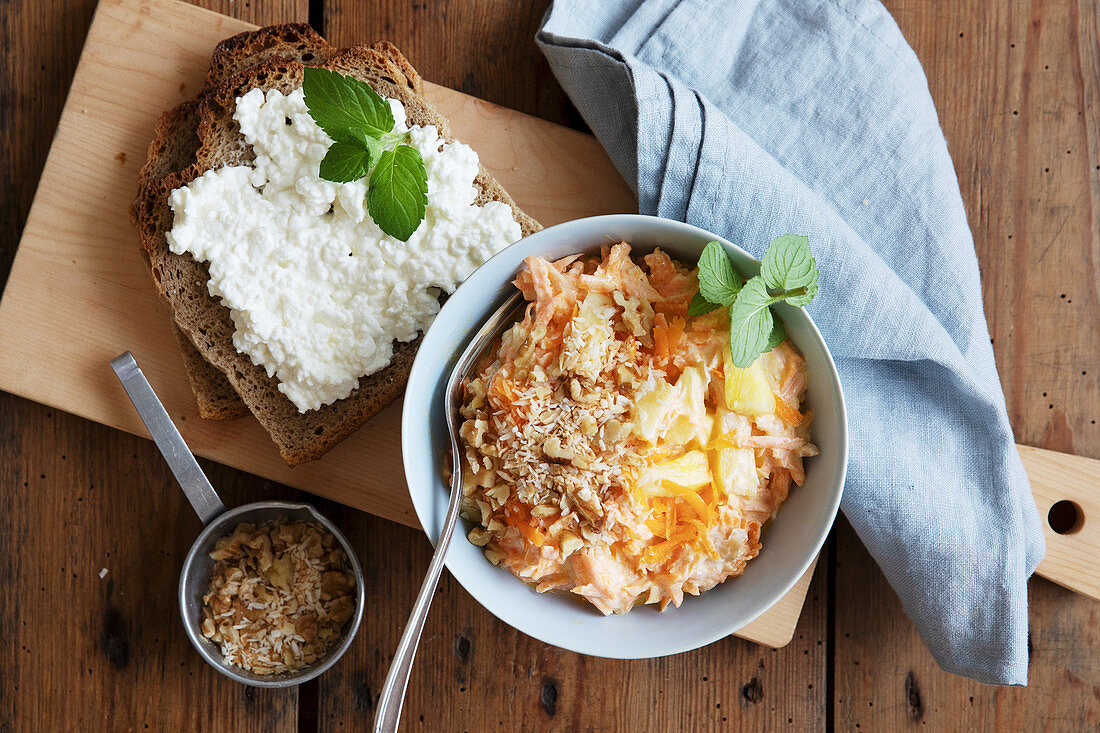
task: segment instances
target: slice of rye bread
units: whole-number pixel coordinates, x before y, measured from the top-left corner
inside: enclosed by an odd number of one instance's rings
[[[131,211],[136,220],[137,208],[148,184],[194,164],[199,146],[198,130],[199,108],[204,96],[229,76],[274,57],[299,60],[305,63],[320,63],[337,51],[307,24],[285,24],[240,34],[223,41],[215,48],[203,87],[196,96],[163,113],[156,126],[145,164],[139,174],[139,192]],[[249,410],[240,399],[224,374],[205,360],[189,339],[180,332],[173,322],[173,332],[179,346],[191,387],[196,400],[200,417],[215,420],[231,420],[249,414]]]
[[[337,51],[307,24],[285,24],[243,33],[222,41],[215,49],[203,87],[196,96],[165,112],[158,121],[145,164],[139,174],[139,193],[133,208],[134,215],[142,194],[149,183],[194,164],[198,147],[198,110],[203,97],[226,78],[272,58],[294,59],[307,64],[322,63]],[[224,374],[206,361],[190,341],[173,324],[173,329],[197,404],[200,417],[215,420],[232,420],[250,413],[240,399]],[[406,75],[416,80],[416,91],[420,93],[420,78],[404,58],[388,41],[371,46],[388,55],[406,71]]]
[[[221,82],[200,102],[198,132],[200,142],[195,164],[149,183],[140,201],[137,216],[142,240],[156,285],[169,304],[178,328],[190,339],[205,360],[225,374],[233,388],[271,436],[285,461],[291,466],[319,457],[402,392],[419,340],[394,344],[394,359],[385,369],[360,379],[358,388],[348,398],[302,414],[278,389],[278,382],[232,346],[233,325],[228,309],[207,292],[207,267],[188,256],[172,255],[164,237],[174,220],[168,201],[170,192],[213,168],[250,163],[254,156],[232,116],[237,98],[253,88],[274,89],[287,93],[301,86],[304,64],[275,57]],[[386,44],[380,48],[363,46],[340,50],[319,65],[364,80],[383,96],[401,101],[412,124],[435,125],[444,139],[453,141],[449,125],[418,92],[421,80],[395,48]],[[483,167],[474,181],[479,205],[495,200],[509,205],[525,236],[541,226],[519,209],[503,189]]]
[[[133,215],[148,183],[182,170],[195,162],[198,145],[198,110],[203,97],[227,77],[272,58],[293,59],[308,64],[321,64],[338,51],[306,24],[285,24],[243,33],[224,40],[215,48],[203,87],[196,96],[165,112],[158,122],[149,149],[146,163],[139,174],[139,194],[133,206]],[[173,324],[174,337],[179,345],[200,417],[215,420],[232,420],[250,413],[224,374],[205,360],[187,337]],[[389,42],[378,42],[371,47],[390,57],[414,83],[415,92],[420,93],[422,86],[419,75],[400,52]]]

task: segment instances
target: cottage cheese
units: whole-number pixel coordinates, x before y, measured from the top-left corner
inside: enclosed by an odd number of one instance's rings
[[[366,212],[366,181],[338,184],[319,178],[318,167],[332,141],[310,118],[300,89],[288,94],[254,89],[237,99],[235,118],[257,157],[252,165],[213,169],[170,195],[175,224],[166,237],[171,250],[209,263],[209,292],[230,309],[235,328],[234,347],[279,380],[279,388],[302,413],[349,396],[361,377],[386,367],[392,358],[394,340],[409,341],[428,326],[439,309],[439,291],[451,292],[490,256],[522,237],[509,207],[496,201],[475,207],[478,155],[465,144],[442,142],[435,126],[408,126],[403,105],[390,99],[398,133],[408,130],[425,163],[428,179],[426,218],[406,243],[384,234]]]

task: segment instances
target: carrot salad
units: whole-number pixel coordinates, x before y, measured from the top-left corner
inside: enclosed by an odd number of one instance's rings
[[[475,524],[468,537],[488,557],[540,591],[565,591],[586,599],[604,614],[628,612],[636,603],[680,605],[685,593],[696,595],[741,572],[760,551],[761,526],[776,514],[792,486],[804,483],[803,458],[819,453],[810,440],[811,415],[801,404],[806,388],[805,360],[788,340],[743,369],[733,366],[729,353],[729,321],[724,308],[691,318],[687,308],[698,288],[697,275],[659,249],[635,261],[627,243],[605,247],[600,256],[572,256],[553,262],[531,256],[514,282],[529,302],[524,318],[507,332],[476,377],[465,385],[461,433],[465,454],[462,515]]]

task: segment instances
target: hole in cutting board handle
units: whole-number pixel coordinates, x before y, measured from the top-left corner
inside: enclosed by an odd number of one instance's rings
[[[1047,523],[1054,532],[1061,535],[1073,534],[1080,531],[1084,523],[1084,513],[1080,506],[1071,500],[1060,500],[1052,505],[1047,515]]]

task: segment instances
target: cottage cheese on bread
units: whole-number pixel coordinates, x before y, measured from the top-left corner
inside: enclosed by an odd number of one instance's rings
[[[288,94],[254,89],[238,98],[234,117],[257,156],[253,165],[216,168],[171,193],[170,202],[175,219],[167,240],[171,250],[209,263],[209,291],[232,311],[235,348],[279,380],[279,389],[303,413],[349,396],[361,378],[390,364],[394,340],[409,341],[427,327],[437,311],[439,291],[451,292],[484,261],[522,236],[509,206],[495,201],[475,206],[478,159],[474,151],[460,142],[443,143],[435,126],[408,126],[402,104],[389,99],[398,132],[410,131],[410,143],[422,154],[429,179],[425,219],[406,243],[384,234],[366,212],[366,181],[339,184],[320,179],[317,169],[332,142],[310,117],[300,88]]]

